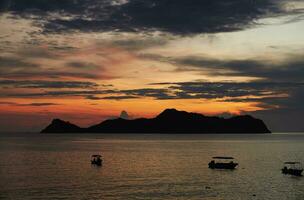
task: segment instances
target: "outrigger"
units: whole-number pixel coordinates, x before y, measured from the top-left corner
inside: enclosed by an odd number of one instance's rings
[[[300,162],[284,162],[284,166],[281,170],[283,174],[288,174],[296,176],[302,176],[303,168]]]
[[[102,164],[102,156],[100,155],[92,155],[91,158],[91,164],[98,165],[96,166],[101,166]]]
[[[211,158],[216,159],[209,162],[208,166],[210,167],[208,168],[215,169],[235,169],[238,164],[239,163],[234,162],[233,159],[235,158],[231,157],[217,156]],[[214,161],[216,160],[217,160],[218,161]]]

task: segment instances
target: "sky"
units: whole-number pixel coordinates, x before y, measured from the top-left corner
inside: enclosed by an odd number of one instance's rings
[[[298,0],[134,0],[0,0],[0,132],[39,131],[54,118],[59,118],[85,127],[119,115],[124,109],[130,118],[145,117],[153,117],[166,108],[173,108],[212,116],[217,115],[225,117],[247,114],[262,119],[273,132],[304,131],[303,115],[304,109],[304,1]]]

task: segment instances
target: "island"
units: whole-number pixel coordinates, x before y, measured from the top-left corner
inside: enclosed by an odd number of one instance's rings
[[[45,128],[40,133],[149,133],[172,134],[192,133],[193,134],[217,134],[233,133],[237,134],[246,133],[258,134],[271,133],[263,121],[255,118],[249,115],[234,116],[226,119],[226,118],[214,116],[206,116],[202,114],[183,111],[179,111],[175,109],[166,109],[154,118],[146,119],[148,118],[127,119],[119,118],[106,120],[96,125],[85,128],[80,127],[71,123],[59,119],[55,119]]]

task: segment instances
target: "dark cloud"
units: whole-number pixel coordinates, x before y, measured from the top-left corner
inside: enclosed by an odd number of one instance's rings
[[[0,74],[1,72],[1,71],[5,71],[11,68],[27,68],[38,68],[39,66],[40,65],[30,62],[29,62],[21,58],[13,57],[1,57],[0,55]]]
[[[56,53],[53,51],[47,48],[35,47],[37,48],[32,48],[22,49],[22,50],[17,52],[17,55],[24,58],[24,57],[29,58],[36,58],[53,59],[57,59],[57,60],[61,57],[63,57],[60,54]],[[50,45],[52,45],[51,43]]]
[[[97,97],[93,95],[90,95],[86,97],[87,99],[94,100],[105,100],[103,99],[112,100],[121,100],[132,99],[141,98],[138,96],[125,95],[117,96],[111,96],[101,97]]]
[[[52,78],[71,77],[76,78],[97,79],[95,78],[102,79],[111,79],[116,77],[109,76],[102,73],[95,73],[95,71],[90,70],[84,71],[72,71],[67,69],[63,67],[59,68],[60,67],[44,69],[41,65],[36,63],[32,61],[27,60],[26,58],[31,57],[30,53],[18,53],[18,57],[6,57],[0,56],[0,78],[8,78],[12,79],[17,78],[27,78],[31,77],[32,78],[36,77],[38,78],[43,77]],[[39,56],[37,52],[32,57],[40,56],[39,57],[47,56],[46,52],[42,52]],[[75,69],[77,64],[81,70],[80,65],[84,65],[84,63],[74,63],[68,63],[74,66]],[[95,68],[97,67],[97,65],[89,63],[88,67]],[[103,69],[99,67],[99,71]],[[30,54],[26,56],[25,54]],[[28,51],[31,52],[33,51]]]
[[[159,56],[157,57],[155,54],[154,58],[164,62],[169,62],[174,64],[177,66],[176,71],[193,71],[200,72],[204,74],[214,75],[221,76],[246,76],[264,78],[270,81],[278,82],[282,81],[283,82],[290,81],[295,82],[299,82],[303,81],[304,73],[304,60],[302,55],[291,55],[283,61],[277,61],[257,59],[232,60],[218,59],[205,57],[191,56],[179,58],[166,58]]]
[[[91,82],[71,81],[55,81],[35,80],[15,80],[3,79],[5,80],[0,80],[0,87],[5,87],[24,88],[94,88],[98,87],[98,84]]]
[[[67,0],[63,1],[57,0],[30,0],[26,1],[20,0],[4,0],[1,4],[1,11],[10,11],[22,17],[29,17],[36,20],[36,23],[40,24],[45,32],[76,31],[129,31],[133,32],[150,30],[159,30],[176,34],[214,33],[241,30],[255,24],[254,23],[257,19],[274,15],[287,14],[281,7],[280,1],[270,0],[203,0],[130,0],[125,3],[120,3],[107,0],[100,1],[96,0],[81,0],[83,1]]]
[[[77,48],[72,46],[65,45],[53,43],[54,44],[48,44],[50,45],[49,48],[51,49],[60,51],[65,52],[69,52],[77,50]]]
[[[82,69],[86,70],[93,69],[91,70],[96,69],[101,69],[102,67],[94,63],[89,62],[73,61],[74,62],[70,62],[66,63],[66,66],[78,69]]]
[[[38,107],[49,106],[60,105],[62,104],[52,103],[35,103],[23,104],[12,102],[0,102],[0,105],[7,105],[22,106],[29,106]]]
[[[39,69],[34,70],[28,69],[29,70],[14,68],[16,69],[12,68],[11,70],[1,72],[1,70],[0,69],[0,74],[1,78],[6,78],[10,79],[19,78],[17,79],[24,78],[30,78],[28,77],[35,78],[39,78],[43,77],[48,78],[75,78],[96,79],[105,79],[103,80],[110,79],[114,79],[119,77],[96,73],[95,71],[90,71],[88,70],[84,72],[76,72],[62,71],[62,69],[51,69],[47,70]]]
[[[239,82],[241,83],[235,82],[187,82],[173,83],[167,82],[169,83],[156,83],[153,85],[169,85],[168,90],[174,94],[173,98],[180,99],[218,99],[226,97],[230,98],[234,98],[233,101],[242,101],[246,100],[248,101],[253,100],[252,98],[244,99],[244,96],[248,96],[251,95],[256,96],[255,100],[259,99],[259,101],[262,101],[264,96],[267,98],[270,98],[266,96],[273,95],[271,96],[277,95],[288,94],[292,90],[300,87],[304,87],[304,83],[280,82]],[[230,99],[222,101],[231,101]]]
[[[17,53],[17,57],[8,57],[0,56],[0,77],[10,79],[18,79],[39,78],[43,77],[48,78],[74,78],[97,79],[112,79],[119,78],[103,73],[105,70],[102,65],[98,65],[94,63],[90,62],[86,62],[76,61],[66,63],[61,66],[48,66],[47,70],[45,67],[33,61],[26,58],[34,58],[38,57],[41,58],[45,56],[48,58],[53,58],[48,56],[48,54],[57,58],[57,59],[61,57],[56,57],[56,54],[51,53],[47,53],[48,51],[43,52],[39,53],[39,49],[31,51],[30,49],[27,53]],[[34,51],[34,55],[30,54]]]
[[[44,93],[43,95],[46,96],[81,96],[86,97],[91,95],[108,94],[112,94],[118,92],[114,90],[90,90],[74,91],[70,90],[68,91],[49,91]]]
[[[43,97],[50,96],[54,97],[67,96],[71,97],[76,96],[77,96],[92,100],[96,100],[107,99],[114,100],[133,99],[138,98],[149,97],[157,99],[171,99],[176,98],[178,97],[169,95],[169,90],[165,88],[164,89],[142,88],[144,89],[124,90],[108,90],[110,89],[102,90],[97,90],[99,89],[93,90],[56,90],[40,92],[17,93],[10,93],[6,94],[4,93],[0,94],[0,97],[29,98]],[[107,95],[100,97],[95,95]]]
[[[50,106],[59,105],[61,104],[51,103],[33,103],[29,104],[22,104],[22,106],[35,106],[39,107],[44,106]]]
[[[164,88],[164,89],[144,88],[141,89],[125,90],[121,90],[120,92],[127,95],[135,95],[141,97],[152,97],[158,99],[170,99],[174,97],[170,95],[168,89]]]
[[[163,35],[163,37],[156,37],[142,38],[138,37],[134,38],[122,39],[112,41],[112,44],[120,47],[129,51],[136,51],[152,47],[165,45],[166,44],[170,41],[171,37]]]
[[[60,97],[64,96],[75,97],[73,96],[85,97],[85,98],[92,95],[111,94],[117,94],[118,92],[114,90],[53,90],[51,91],[37,92],[17,93],[4,93],[0,94],[0,97],[9,97],[20,98],[20,97],[24,98],[28,98],[47,97]]]

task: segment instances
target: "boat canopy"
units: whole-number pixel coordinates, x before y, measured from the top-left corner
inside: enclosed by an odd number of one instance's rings
[[[101,155],[92,155],[92,157],[101,157]]]
[[[214,157],[211,158],[215,159],[235,159],[232,157],[218,156]]]
[[[284,162],[284,164],[300,164],[300,162]]]

